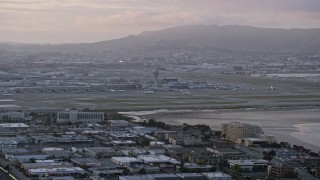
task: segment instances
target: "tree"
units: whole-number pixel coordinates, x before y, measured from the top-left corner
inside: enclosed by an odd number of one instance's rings
[[[240,165],[237,164],[233,166],[232,169],[237,173],[241,173],[242,171],[242,169]]]
[[[183,166],[183,167],[180,168],[180,172],[183,173],[188,173],[189,172],[188,168],[187,168]]]
[[[89,108],[85,108],[84,107],[83,112],[89,112],[91,110]]]
[[[139,170],[139,174],[146,174],[146,170],[143,168]]]
[[[263,159],[270,161],[276,154],[277,153],[273,150],[271,151],[266,153],[266,152],[263,153],[264,155]]]
[[[35,163],[36,161],[36,159],[34,158],[30,158],[29,161],[31,163]]]
[[[6,170],[9,174],[10,168],[10,164],[9,164],[3,168]]]
[[[131,171],[127,168],[125,168],[122,173],[125,175],[128,175],[130,172]]]
[[[276,180],[276,179],[275,175],[271,174],[269,174],[267,178],[267,180]]]

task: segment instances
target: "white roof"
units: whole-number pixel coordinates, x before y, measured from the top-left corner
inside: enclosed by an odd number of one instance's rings
[[[164,155],[139,155],[138,158],[139,159],[145,162],[146,163],[169,163],[177,164],[181,163],[177,161],[177,160]]]
[[[262,164],[266,164],[269,162],[267,161],[262,159],[258,159],[256,160],[229,160],[228,162],[231,164],[237,164],[241,166],[241,165],[245,166],[246,165],[251,165]]]
[[[111,141],[112,143],[117,144],[134,144],[135,142],[134,141],[126,140],[124,141]]]
[[[222,173],[223,172],[212,172],[208,173],[201,173],[204,175],[208,177],[232,177],[230,175]]]
[[[24,123],[2,123],[1,125],[0,123],[0,127],[7,128],[17,128],[18,127],[25,128],[30,127]]]
[[[43,148],[42,151],[60,151],[65,150],[61,148],[51,147],[47,147],[49,148]]]
[[[51,174],[58,173],[84,173],[84,170],[82,168],[78,167],[72,167],[68,168],[45,168],[33,169],[29,169],[28,172],[32,174],[43,174],[50,173],[48,174],[53,173]]]
[[[140,160],[134,157],[112,157],[111,160],[113,160],[121,162],[142,162]]]
[[[53,160],[35,160],[36,163],[55,163],[55,161]]]

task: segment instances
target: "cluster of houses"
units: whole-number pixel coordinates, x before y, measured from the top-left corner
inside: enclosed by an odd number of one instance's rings
[[[320,159],[319,154],[305,151],[301,148],[291,147],[286,143],[277,143],[274,136],[266,135],[259,126],[234,122],[223,124],[220,131],[214,131],[204,125],[174,125],[154,123],[109,119],[108,114],[101,112],[83,112],[72,110],[73,111],[45,112],[23,112],[20,120],[14,118],[17,112],[13,113],[7,112],[0,125],[0,140],[1,156],[0,165],[18,179],[117,179],[125,180],[142,179],[173,179],[179,180],[184,179],[223,180],[247,178],[259,179],[264,178],[295,178],[309,176],[319,176]]]

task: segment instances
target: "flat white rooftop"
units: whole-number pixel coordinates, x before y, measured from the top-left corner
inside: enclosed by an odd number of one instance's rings
[[[120,144],[118,145],[125,144],[135,144],[135,142],[133,141],[127,140],[125,141],[110,141],[114,144]]]
[[[241,166],[258,165],[267,165],[268,161],[262,159],[259,159],[255,160],[229,160],[228,162],[231,164],[237,164]]]
[[[208,177],[230,177],[231,179],[231,176],[227,174],[225,174],[221,172],[212,172],[208,173],[201,173],[204,175]]]
[[[178,164],[181,163],[177,161],[177,160],[164,155],[139,155],[137,158],[141,160],[146,163],[167,163]]]
[[[53,174],[57,174],[64,173],[64,174],[68,173],[72,173],[83,174],[84,172],[84,170],[82,168],[78,167],[72,167],[70,168],[45,168],[33,169],[29,169],[28,172],[32,174],[47,174],[45,173]]]
[[[142,162],[140,160],[134,157],[112,157],[111,160],[115,160],[121,162]]]
[[[0,123],[0,127],[5,128],[28,128],[29,126],[24,123],[2,123],[1,125]]]

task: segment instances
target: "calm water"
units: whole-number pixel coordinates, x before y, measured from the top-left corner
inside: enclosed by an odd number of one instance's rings
[[[309,123],[305,124],[300,124],[293,126],[295,127],[300,131],[298,132],[292,132],[291,135],[292,136],[298,139],[303,141],[314,145],[320,147],[320,123]]]

